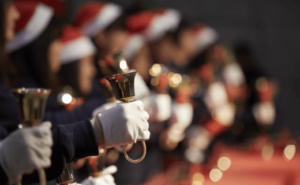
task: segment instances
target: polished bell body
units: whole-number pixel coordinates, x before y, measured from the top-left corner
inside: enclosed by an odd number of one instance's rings
[[[61,175],[57,178],[56,179],[56,183],[60,185],[67,185],[72,184],[72,183],[75,179],[74,173],[73,170],[72,163],[67,163],[64,170]]]
[[[18,89],[13,89],[12,91],[15,96],[17,100],[19,111],[19,117],[25,125],[30,127],[33,126],[38,126],[42,120],[44,115],[45,108],[48,97],[51,92],[52,91],[48,89],[36,88],[20,88]]]
[[[110,83],[113,89],[116,99],[123,102],[128,102],[135,96],[134,85],[134,80],[137,72],[135,71],[131,71],[126,73],[114,75],[105,78],[110,82]]]
[[[130,101],[135,96],[134,85],[134,81],[137,71],[128,71],[128,72],[121,74],[114,75],[106,77],[106,78],[110,83],[113,89],[116,99],[125,103]],[[146,154],[146,146],[145,141],[142,141],[143,147],[143,153],[142,157],[136,160],[131,159],[127,154],[126,150],[126,146],[123,146],[123,152],[125,157],[129,162],[133,163],[137,163],[141,162],[144,158]]]
[[[36,88],[19,88],[17,89],[12,89],[12,92],[16,98],[18,104],[19,112],[19,117],[22,121],[24,125],[24,126],[29,127],[39,126],[41,121],[42,121],[44,115],[46,103],[49,95],[52,91],[48,89]],[[46,185],[46,178],[45,173],[43,169],[38,170],[38,171],[40,182],[41,185]],[[16,184],[21,184],[20,181]]]

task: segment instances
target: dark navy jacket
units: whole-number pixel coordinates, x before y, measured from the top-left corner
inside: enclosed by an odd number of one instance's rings
[[[53,126],[51,127],[56,128],[57,125],[62,124],[67,124],[91,118],[93,110],[102,105],[106,102],[105,98],[102,95],[100,88],[96,82],[94,81],[92,89],[92,91],[87,97],[84,104],[77,108],[72,111],[67,111],[58,105],[57,97],[53,95],[50,95],[47,102],[46,109],[44,117],[44,121],[51,121]],[[15,86],[17,88],[25,87],[26,88],[36,88],[40,87],[37,83],[30,78],[26,77],[21,77],[17,82]]]
[[[52,130],[53,140],[52,155],[51,160],[52,164],[50,168],[46,169],[47,180],[52,180],[59,176],[63,170],[65,166],[65,164],[74,160],[85,157],[98,155],[98,148],[92,126],[89,120],[86,120],[71,124],[71,122],[65,123],[61,125],[57,125],[57,127]],[[21,122],[18,118],[18,112],[17,103],[13,95],[10,91],[5,85],[1,77],[0,79],[0,139],[4,139],[8,134],[18,128],[18,124]],[[32,175],[24,175],[22,180],[23,184],[30,183],[39,182],[38,176],[35,171]],[[6,184],[7,180],[8,180],[6,175],[0,165],[0,174],[1,184]]]

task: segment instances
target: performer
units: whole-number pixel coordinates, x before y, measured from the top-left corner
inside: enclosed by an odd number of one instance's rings
[[[122,105],[121,105],[99,114],[91,120],[87,120],[71,124],[62,125],[58,125],[57,128],[52,130],[53,143],[51,160],[52,166],[46,170],[47,179],[50,180],[54,179],[59,176],[64,168],[65,164],[79,158],[89,156],[98,155],[98,146],[109,148],[110,147],[117,146],[134,142],[138,140],[147,140],[150,136],[147,123],[148,115],[143,109],[143,104],[138,101]],[[1,114],[0,123],[2,132],[1,139],[2,139],[15,129],[20,122],[18,119],[18,114],[17,103],[14,97],[10,91],[6,86],[3,79],[7,77],[1,71],[0,87],[1,91],[0,98],[1,103],[0,108],[0,116]],[[11,11],[6,11],[5,7],[9,9],[13,5],[6,1],[1,1],[1,13],[6,16],[2,16],[1,39],[3,37],[1,45],[4,48],[5,40],[10,40],[4,33],[11,33],[14,24],[13,23],[18,16],[6,15]],[[22,181],[27,183],[38,182],[38,176],[36,172],[32,174],[23,176]],[[8,181],[8,177],[1,165],[0,172],[0,178],[4,184]],[[114,128],[118,128],[117,131],[122,131],[122,134],[111,134],[116,132]],[[4,57],[4,49],[0,50]],[[3,66],[3,58],[1,58],[1,66]],[[113,124],[120,124],[120,126],[115,125],[113,129]],[[6,26],[4,26],[4,22],[6,22]]]
[[[15,4],[21,15],[21,19],[16,22],[16,37],[6,45],[10,54],[10,59],[17,70],[17,79],[13,87],[41,87],[51,89],[53,93],[48,97],[44,119],[52,122],[54,128],[59,124],[65,124],[91,118],[93,110],[103,104],[105,100],[102,95],[99,88],[95,83],[92,87],[95,89],[93,94],[86,92],[86,102],[75,110],[68,112],[63,109],[58,103],[57,98],[62,89],[62,83],[58,76],[61,66],[60,57],[63,44],[59,39],[61,35],[63,24],[58,19],[53,16],[53,12],[51,8],[40,3],[24,2],[16,2]],[[65,75],[69,78],[72,76]],[[28,39],[21,39],[25,37]],[[90,82],[84,84],[90,84]]]

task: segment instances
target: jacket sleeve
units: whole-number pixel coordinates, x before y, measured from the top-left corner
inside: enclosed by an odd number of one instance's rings
[[[70,123],[79,122],[77,121],[88,119],[92,117],[92,112],[98,107],[104,104],[106,100],[102,97],[98,96],[96,97],[92,97],[88,99],[87,100],[83,105],[69,112],[63,109],[50,110],[46,110],[44,117],[44,121],[51,121],[52,123],[53,128],[57,128],[56,127],[61,124],[64,125]]]
[[[81,158],[89,156],[94,156],[98,155],[98,148],[93,129],[91,124],[89,120],[79,122],[75,123],[66,125],[60,125],[55,129],[52,130],[53,138],[53,143],[51,161],[51,167],[45,169],[46,173],[47,181],[53,180],[59,176],[62,172],[66,164],[75,160]],[[35,183],[40,182],[36,171],[29,175],[24,175],[22,179],[22,183]],[[0,165],[0,178],[2,182],[7,182],[8,180],[6,175]]]

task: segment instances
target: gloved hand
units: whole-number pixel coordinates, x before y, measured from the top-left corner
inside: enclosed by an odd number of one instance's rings
[[[103,170],[101,176],[99,177],[93,178],[91,177],[87,179],[82,182],[82,185],[115,185],[114,179],[112,175],[110,174],[113,174],[117,172],[117,167],[113,165],[112,165]]]
[[[32,128],[24,128],[16,131],[11,134],[0,143],[0,164],[5,172],[9,180],[9,183],[13,183],[21,179],[22,174],[26,173],[27,174],[31,173],[34,169],[40,169],[50,167],[51,163],[50,157],[52,152],[51,147],[53,143],[52,139],[51,124],[50,122],[44,122],[41,126]]]
[[[92,114],[94,118],[98,113],[99,113],[112,108],[116,106],[117,105],[117,101],[115,102],[109,102],[102,105],[94,110]]]
[[[150,117],[150,121],[156,121],[160,122],[165,121],[170,118],[171,114],[171,98],[169,94],[156,94],[152,93],[150,96],[151,106],[147,110],[151,116]]]
[[[101,144],[101,137],[103,137],[104,143],[105,148],[109,148],[129,144],[134,142],[135,143],[140,140],[146,140],[150,139],[149,124],[147,121],[149,119],[149,115],[144,109],[142,101],[134,101],[127,103],[121,103],[117,104],[117,106],[105,111],[98,113],[96,117],[91,120],[94,130],[98,144]]]
[[[275,119],[276,113],[275,107],[273,103],[271,102],[261,102],[257,103],[253,106],[252,111],[253,114],[257,123],[262,125],[267,126],[272,125]]]
[[[134,85],[135,87],[135,97],[132,99],[137,100],[138,100],[142,98],[150,96],[149,95],[150,91],[142,77],[137,73],[135,77]],[[131,71],[130,69],[129,71]]]

